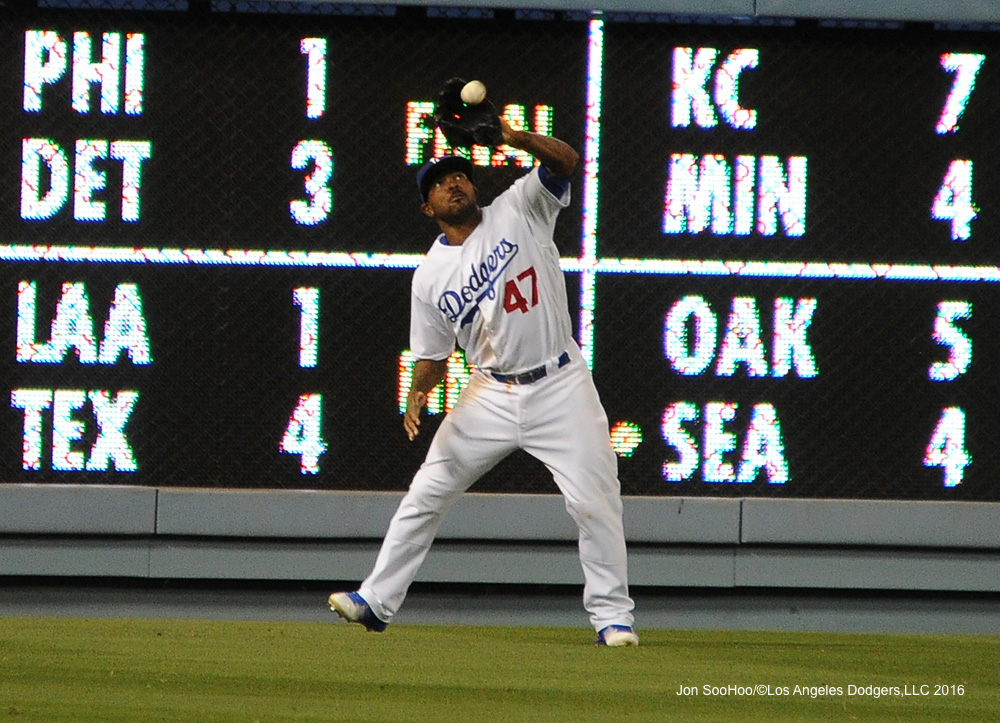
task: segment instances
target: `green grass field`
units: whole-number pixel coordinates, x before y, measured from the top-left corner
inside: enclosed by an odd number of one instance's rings
[[[1000,721],[1000,636],[933,636],[764,632],[642,630],[640,648],[610,649],[593,647],[588,630],[573,628],[451,627],[399,625],[378,636],[348,624],[177,621],[124,619],[0,618],[0,719],[14,721],[424,721],[568,721],[907,721]],[[749,695],[710,688],[770,686],[771,695]],[[872,687],[898,688],[900,693],[875,696]],[[683,685],[698,692],[677,695]]]

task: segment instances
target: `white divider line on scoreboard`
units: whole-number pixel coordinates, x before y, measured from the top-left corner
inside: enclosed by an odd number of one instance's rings
[[[141,248],[27,245],[0,245],[0,261],[29,262],[79,262],[163,265],[293,267],[318,268],[385,268],[414,269],[423,260],[423,254],[261,250],[245,249]]]
[[[785,279],[877,280],[903,281],[1000,283],[1000,266],[961,266],[917,264],[827,262],[819,261],[781,261],[677,259],[562,258],[559,265],[566,273],[625,274],[680,276],[722,276]],[[0,244],[0,262],[103,263],[166,265],[331,268],[362,268],[415,269],[424,258],[421,254],[224,249],[138,248]]]
[[[593,270],[599,273],[752,277],[757,278],[863,280],[921,281],[936,282],[1000,282],[1000,266],[959,266],[919,264],[825,262],[821,261],[773,261],[686,259],[622,259],[604,258],[598,260]],[[564,263],[563,268],[570,271]]]
[[[587,367],[593,369],[594,341],[594,319],[596,304],[596,270],[598,240],[597,236],[600,145],[601,141],[602,89],[604,48],[603,20],[592,19],[589,26],[587,85],[587,112],[585,133],[581,243],[580,302],[578,325],[578,339]]]

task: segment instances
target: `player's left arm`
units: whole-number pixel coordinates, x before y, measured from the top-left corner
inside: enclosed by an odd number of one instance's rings
[[[569,178],[576,170],[579,163],[579,153],[571,146],[560,139],[528,131],[514,129],[501,115],[500,122],[504,143],[518,149],[529,153],[548,169],[551,175],[560,178]]]
[[[420,419],[420,412],[426,403],[429,392],[444,379],[447,369],[447,359],[441,360],[418,359],[414,364],[412,380],[403,421],[404,427],[410,441],[414,440],[419,433]]]

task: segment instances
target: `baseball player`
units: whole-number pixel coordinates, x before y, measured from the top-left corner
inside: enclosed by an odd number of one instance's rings
[[[515,129],[501,119],[502,142],[532,154],[540,163],[484,208],[479,206],[471,162],[457,155],[431,160],[416,175],[424,214],[436,222],[441,232],[412,278],[410,347],[416,358],[403,424],[411,441],[420,433],[420,412],[430,391],[445,377],[446,361],[459,344],[474,369],[468,384],[434,436],[425,459],[391,521],[373,569],[356,592],[333,592],[328,605],[341,617],[373,631],[383,632],[401,605],[446,513],[465,490],[514,450],[521,448],[547,465],[579,530],[579,554],[585,578],[583,599],[600,646],[636,646],[639,641],[633,629],[633,603],[628,592],[626,550],[616,458],[610,442],[608,421],[589,371],[572,336],[566,288],[553,235],[557,214],[570,203],[570,178],[580,161],[576,151],[559,139]]]

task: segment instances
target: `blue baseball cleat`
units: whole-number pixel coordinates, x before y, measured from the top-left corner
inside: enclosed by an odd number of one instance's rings
[[[349,622],[357,623],[363,626],[370,632],[383,632],[389,624],[381,620],[376,616],[367,602],[358,592],[338,592],[330,595],[328,602],[330,609]]]
[[[639,638],[631,627],[623,625],[610,625],[600,630],[597,634],[596,645],[601,646],[620,647],[639,646]]]

